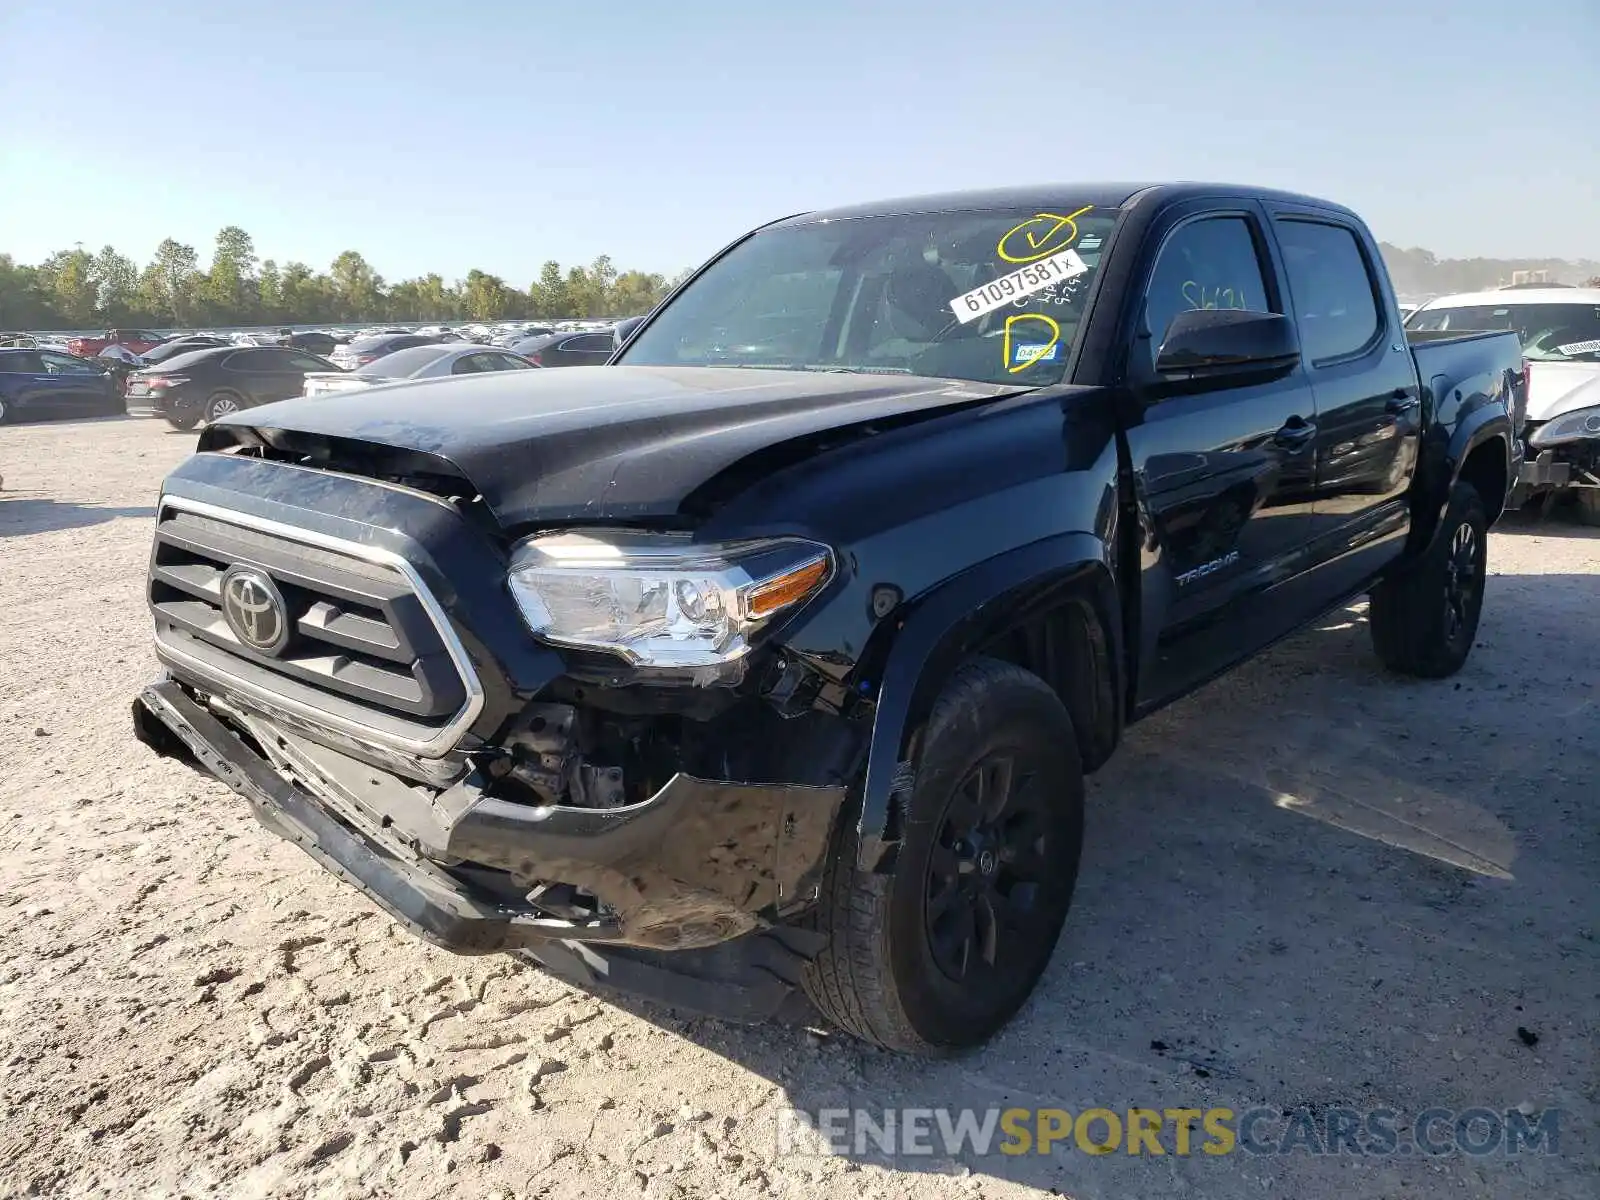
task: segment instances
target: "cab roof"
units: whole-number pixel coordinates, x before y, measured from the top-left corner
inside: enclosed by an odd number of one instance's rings
[[[1038,209],[1061,205],[1124,208],[1135,202],[1160,204],[1205,197],[1246,198],[1312,206],[1354,216],[1348,208],[1321,199],[1300,194],[1238,184],[1191,182],[1144,183],[1078,182],[952,192],[896,198],[797,214],[772,224],[781,225],[874,216],[891,216],[933,212],[996,209]]]

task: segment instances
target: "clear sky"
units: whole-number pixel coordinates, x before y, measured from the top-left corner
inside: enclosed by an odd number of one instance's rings
[[[452,279],[477,266],[524,288],[549,257],[571,264],[608,252],[619,266],[675,273],[758,222],[807,208],[935,190],[1054,180],[1189,178],[1261,183],[1325,195],[1362,211],[1382,239],[1447,255],[1600,257],[1600,0],[1146,0],[1006,4],[951,0],[602,0],[427,0],[0,0],[0,250],[34,262],[56,249],[109,243],[143,263],[165,235],[196,245],[204,265],[222,224],[245,227],[262,256],[326,266],[342,249],[357,248],[390,280],[435,270]]]

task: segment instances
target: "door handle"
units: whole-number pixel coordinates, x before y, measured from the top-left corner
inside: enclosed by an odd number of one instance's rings
[[[1412,395],[1408,389],[1396,389],[1388,400],[1385,407],[1387,414],[1398,415],[1409,412],[1420,406],[1420,399]]]
[[[1294,416],[1274,434],[1274,441],[1281,446],[1293,450],[1299,450],[1309,443],[1318,431],[1316,425],[1306,421],[1302,417]]]

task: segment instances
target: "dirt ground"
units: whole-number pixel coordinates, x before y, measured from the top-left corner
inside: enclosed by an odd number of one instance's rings
[[[1088,847],[1075,907],[1046,979],[1022,1016],[985,1050],[952,1062],[908,1061],[800,1028],[731,1026],[590,996],[509,958],[458,959],[414,941],[355,893],[263,830],[227,789],[150,753],[131,739],[128,703],[155,667],[140,593],[158,481],[194,444],[156,421],[131,419],[0,428],[0,1196],[463,1197],[1022,1197],[1594,1197],[1600,1173],[1600,946],[1600,706],[1600,531],[1518,519],[1495,533],[1480,647],[1455,681],[1405,684],[1379,673],[1359,605],[1132,730],[1118,758],[1091,782]],[[1428,1108],[1561,1109],[1559,1152],[1516,1157],[1199,1154],[934,1158],[779,1153],[780,1112],[843,1105],[949,1107],[1393,1109],[1411,1117]]]

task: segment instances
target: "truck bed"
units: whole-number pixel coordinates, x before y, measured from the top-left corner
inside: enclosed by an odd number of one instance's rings
[[[1519,438],[1526,417],[1527,393],[1520,340],[1513,331],[1425,331],[1407,330],[1406,335],[1423,386],[1437,396],[1448,389],[1467,397],[1480,396],[1499,398],[1503,389],[1509,388],[1509,405]]]

